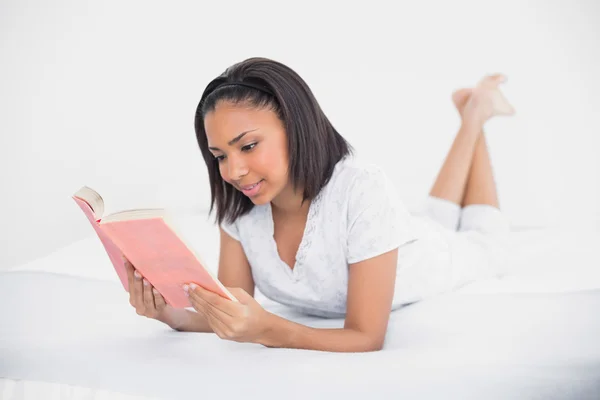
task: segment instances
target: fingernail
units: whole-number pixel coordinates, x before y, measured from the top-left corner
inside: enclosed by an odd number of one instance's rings
[[[134,270],[134,276],[138,279],[142,278],[141,277],[141,273],[140,275],[139,272],[136,270],[135,272]]]
[[[187,293],[189,289],[189,286],[186,284],[183,285],[183,290]]]
[[[159,295],[159,293],[154,287],[153,290],[152,289],[154,295]]]
[[[190,287],[193,291],[194,290],[197,288],[197,285],[193,283],[190,283]]]
[[[143,281],[144,286],[148,286],[149,284],[147,280],[145,278]]]

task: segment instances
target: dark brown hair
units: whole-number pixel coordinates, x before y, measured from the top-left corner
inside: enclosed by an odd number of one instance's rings
[[[303,200],[313,199],[328,182],[338,161],[353,152],[352,147],[335,129],[321,109],[311,90],[302,78],[290,68],[278,62],[265,58],[254,57],[235,64],[228,68],[223,73],[208,84],[197,107],[195,117],[195,132],[200,149],[207,167],[211,190],[211,214],[216,203],[216,219],[219,224],[225,219],[230,223],[251,210],[254,205],[250,199],[222,179],[220,174],[218,162],[209,150],[204,124],[206,114],[214,110],[218,102],[224,101],[260,109],[267,108],[274,111],[283,124],[287,135],[289,162],[289,174],[293,188],[303,187]],[[221,86],[226,82],[244,82],[264,87],[266,92],[253,88],[237,85]]]

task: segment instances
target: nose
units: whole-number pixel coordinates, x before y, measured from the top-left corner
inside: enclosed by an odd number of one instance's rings
[[[246,164],[242,159],[243,158],[233,155],[228,157],[228,169],[229,175],[231,180],[238,181],[243,177],[248,174],[248,168]]]

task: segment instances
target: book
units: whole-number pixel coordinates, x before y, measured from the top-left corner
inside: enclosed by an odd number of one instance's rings
[[[183,289],[183,284],[194,283],[203,288],[233,301],[238,301],[211,272],[199,256],[175,228],[169,213],[166,209],[153,208],[124,210],[104,216],[104,202],[102,197],[90,187],[84,186],[71,196],[85,214],[103,245],[125,290],[129,292],[127,275],[123,255],[164,298],[166,303],[176,308],[192,307]]]

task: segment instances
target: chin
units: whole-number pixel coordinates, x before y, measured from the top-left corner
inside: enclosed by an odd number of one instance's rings
[[[268,203],[271,201],[270,197],[269,197],[265,195],[258,195],[260,196],[252,197],[250,199],[254,205],[263,205]]]
[[[252,197],[248,197],[252,202],[255,205],[264,205],[270,203],[273,199],[275,197],[269,187],[263,187],[257,196]]]

